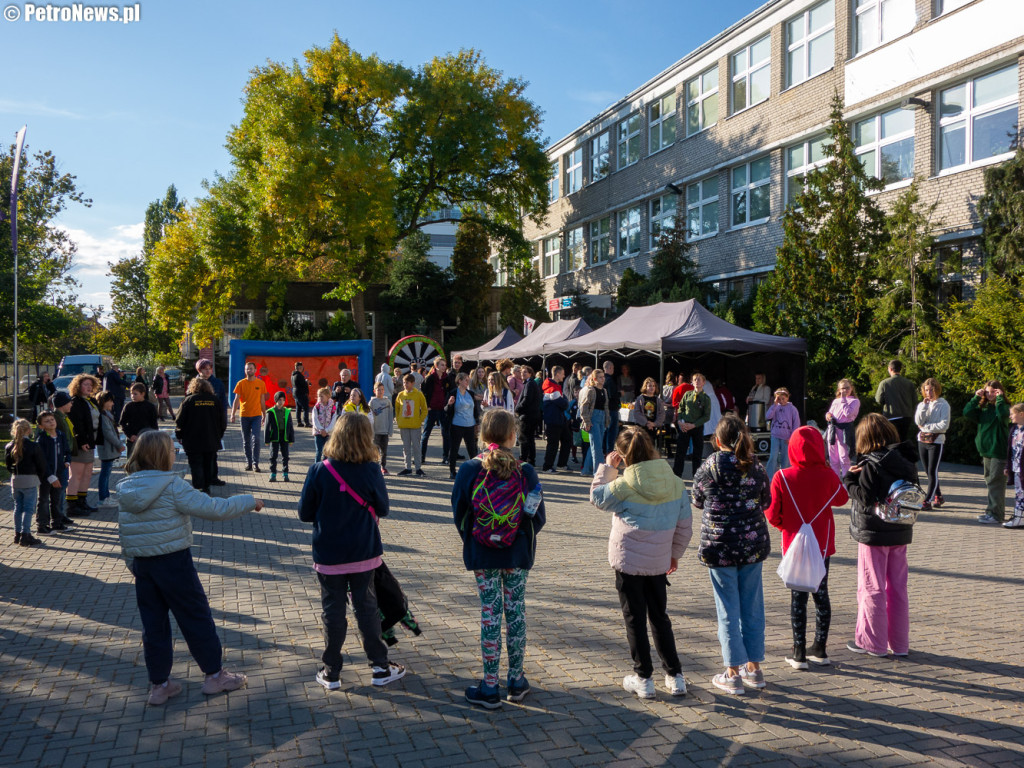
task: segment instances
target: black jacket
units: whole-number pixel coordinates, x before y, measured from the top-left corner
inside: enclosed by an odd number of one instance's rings
[[[146,430],[158,430],[158,414],[156,406],[147,400],[137,402],[133,401],[126,403],[121,413],[119,424],[127,438],[135,436]]]
[[[36,442],[26,438],[23,442],[21,459],[15,464],[12,454],[14,446],[13,440],[5,446],[5,467],[14,475],[36,475],[42,484],[47,484],[49,475],[46,460],[42,450]]]
[[[309,384],[303,372],[298,371],[292,371],[291,380],[293,390],[293,394],[301,397],[308,398],[309,394]]]
[[[52,395],[56,393],[55,385],[50,381],[46,382],[40,377],[30,385],[28,392],[29,400],[32,405],[39,406],[44,405]]]
[[[909,441],[875,451],[865,456],[856,466],[863,468],[858,472],[848,472],[842,480],[852,501],[850,532],[855,541],[872,546],[897,546],[910,544],[912,540],[912,526],[885,522],[872,512],[874,504],[885,499],[893,482],[902,479],[917,483],[918,477],[916,466],[917,453]]]
[[[186,396],[179,408],[176,420],[176,436],[187,453],[199,453],[214,452],[218,450],[227,424],[225,412],[218,398],[213,394],[198,392]]]
[[[77,395],[72,401],[70,412],[68,416],[73,429],[77,444],[81,446],[87,445],[91,448],[104,443],[102,430],[93,428],[92,409],[96,408],[98,413],[99,408],[95,401]]]
[[[533,423],[540,421],[542,413],[542,402],[543,398],[540,385],[535,378],[531,377],[524,384],[524,388],[521,393],[515,407],[515,413],[525,420]]]

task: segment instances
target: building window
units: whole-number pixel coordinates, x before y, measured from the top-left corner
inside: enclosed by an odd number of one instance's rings
[[[649,153],[652,154],[673,144],[676,136],[676,97],[674,91],[665,95],[649,106]]]
[[[834,32],[835,28],[834,0],[824,0],[786,23],[786,86],[791,87],[832,68],[834,64],[835,54]]]
[[[766,100],[769,96],[770,88],[770,59],[771,55],[770,36],[767,35],[731,56],[732,79],[731,86],[732,113],[737,112]]]
[[[488,260],[495,276],[495,278],[493,285],[499,287],[503,287],[507,285],[507,275],[503,268],[501,257],[497,253]]]
[[[543,267],[542,277],[550,277],[558,274],[561,266],[561,239],[559,235],[554,237],[546,238],[543,242]]]
[[[641,119],[640,114],[635,114],[620,123],[618,135],[618,168],[621,169],[638,162],[640,154],[640,141]]]
[[[887,185],[914,177],[914,116],[912,111],[898,108],[877,116],[856,122],[852,129],[857,156],[863,163],[866,175],[879,178]]]
[[[549,188],[549,202],[552,202],[558,199],[559,195],[559,161],[555,160],[551,165],[551,173],[548,184]]]
[[[672,231],[675,225],[675,217],[678,199],[677,194],[666,194],[651,201],[650,220],[650,243],[652,248],[656,247],[662,234]]]
[[[640,226],[641,218],[641,206],[636,206],[619,212],[618,216],[619,224],[619,237],[617,254],[618,258],[634,256],[640,252],[641,230]]]
[[[605,263],[609,260],[610,244],[610,235],[611,217],[605,217],[590,223],[590,260],[592,265],[597,265]]]
[[[973,2],[973,0],[936,0],[936,16],[944,14]]]
[[[687,136],[690,136],[717,123],[718,115],[718,70],[715,66],[686,83],[687,105]]]
[[[608,175],[610,171],[610,139],[609,132],[606,131],[590,141],[590,156],[591,168],[590,181],[593,182],[602,179]]]
[[[688,234],[689,239],[694,239],[713,236],[718,232],[719,181],[717,176],[713,176],[698,182],[690,184],[686,187]]]
[[[736,227],[767,220],[770,214],[770,158],[766,156],[750,163],[733,168],[731,172],[732,182],[731,188],[732,200],[732,226]]]
[[[1018,78],[1016,66],[1011,66],[942,91],[939,98],[940,170],[971,164],[1009,153],[1017,131],[1018,115]]]
[[[223,323],[224,329],[239,328],[243,331],[253,322],[253,313],[249,310],[235,310],[225,315]]]
[[[855,8],[854,55],[858,55],[912,31],[916,20],[915,0],[854,0]]]
[[[795,205],[798,195],[804,191],[806,176],[809,171],[823,165],[828,161],[823,148],[828,141],[827,135],[820,135],[811,138],[799,144],[786,149],[786,203]]]
[[[297,325],[306,324],[304,323],[314,324],[315,320],[315,316],[313,312],[307,311],[289,311],[287,314],[288,321],[292,324]]]
[[[939,280],[938,299],[941,304],[948,304],[951,300],[963,301],[964,273],[964,244],[950,244],[935,249],[937,273]]]
[[[577,191],[581,188],[583,179],[583,149],[580,147],[564,155],[565,177],[565,195],[567,196]]]
[[[568,231],[566,238],[566,271],[573,271],[581,269],[585,266],[584,250],[584,230],[582,226]]]

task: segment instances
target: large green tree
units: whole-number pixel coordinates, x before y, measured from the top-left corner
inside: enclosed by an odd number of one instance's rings
[[[427,258],[430,245],[429,237],[424,232],[414,231],[403,240],[389,276],[388,289],[381,294],[381,302],[386,312],[385,326],[394,339],[410,333],[425,333],[444,322],[453,319],[452,309],[451,276]]]
[[[56,222],[62,212],[72,204],[90,206],[91,202],[78,190],[75,175],[59,172],[57,158],[45,150],[29,157],[27,151],[19,169],[18,248],[18,290],[19,344],[23,352],[35,357],[59,355],[65,348],[70,337],[88,328],[90,312],[78,303],[76,296],[77,283],[71,273],[77,246]],[[0,313],[0,354],[11,354],[14,330],[14,257],[6,225],[11,216],[8,186],[0,196],[0,218],[4,223],[4,235],[0,237],[0,304],[8,310]],[[11,180],[15,148],[12,144],[0,158],[0,179]]]
[[[621,280],[616,297],[616,307],[620,312],[631,306],[645,306],[664,302],[680,302],[701,297],[697,266],[688,254],[692,246],[687,239],[687,227],[685,221],[678,217],[673,227],[664,231],[658,239],[657,247],[651,257],[651,268],[645,277],[631,268],[626,269]]]
[[[495,280],[494,271],[489,261],[490,251],[490,240],[484,227],[473,220],[467,220],[459,226],[451,259],[452,287],[452,312],[459,320],[460,329],[482,334],[485,330],[486,317],[490,304],[490,292]]]
[[[978,202],[978,210],[983,223],[983,243],[991,272],[1002,275],[1012,275],[1019,279],[1024,270],[1024,148],[1019,141],[1013,158],[1002,164],[987,168],[985,172],[985,191]]]

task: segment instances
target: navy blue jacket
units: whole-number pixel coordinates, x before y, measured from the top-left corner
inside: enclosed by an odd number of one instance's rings
[[[478,476],[483,472],[482,463],[478,458],[462,463],[454,483],[451,500],[455,523],[463,542],[463,557],[466,570],[510,569],[515,568],[529,569],[533,566],[536,550],[537,533],[541,530],[546,521],[545,503],[542,501],[535,516],[531,519],[524,514],[521,519],[518,534],[511,547],[497,549],[478,544],[472,536],[472,507],[471,502],[472,490]],[[521,469],[526,480],[528,492],[540,484],[535,470],[530,464],[522,464]]]
[[[338,481],[322,463],[315,463],[310,467],[299,501],[299,520],[313,523],[312,553],[314,562],[323,565],[336,565],[366,561],[383,554],[383,545],[378,527],[372,515],[349,494],[340,492]],[[375,462],[357,464],[332,461],[332,466],[362,499],[373,507],[378,517],[387,516],[389,509],[389,500],[379,464]]]
[[[60,478],[66,478],[68,471],[64,464],[70,460],[70,452],[65,435],[58,429],[53,439],[44,431],[39,433],[36,439],[37,443],[42,450],[45,459],[48,474]]]
[[[563,426],[568,420],[569,401],[565,396],[561,385],[549,378],[544,383],[542,387],[543,393],[542,409],[543,413],[543,422],[550,426]]]
[[[212,387],[215,395],[222,404],[225,412],[228,410],[229,406],[228,398],[225,386],[216,376],[211,376],[208,380]]]

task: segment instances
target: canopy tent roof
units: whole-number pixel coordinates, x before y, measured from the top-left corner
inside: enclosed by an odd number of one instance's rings
[[[520,341],[510,346],[501,349],[499,354],[481,355],[481,359],[491,359],[508,358],[512,359],[533,357],[545,354],[544,347],[550,343],[565,342],[592,334],[592,329],[582,318],[572,320],[561,320],[540,324],[528,335]]]
[[[473,349],[453,353],[453,355],[461,355],[464,360],[469,360],[478,361],[482,358],[489,359],[488,353],[508,347],[522,340],[524,338],[510,326],[506,326],[504,330],[496,336],[487,342]]]
[[[804,339],[769,335],[743,329],[716,316],[694,300],[675,303],[661,303],[651,306],[631,307],[621,316],[602,328],[587,334],[564,340],[546,342],[543,346],[543,354],[597,353],[624,350],[654,354],[697,352],[745,353],[756,352],[780,352],[803,353],[807,350]]]

